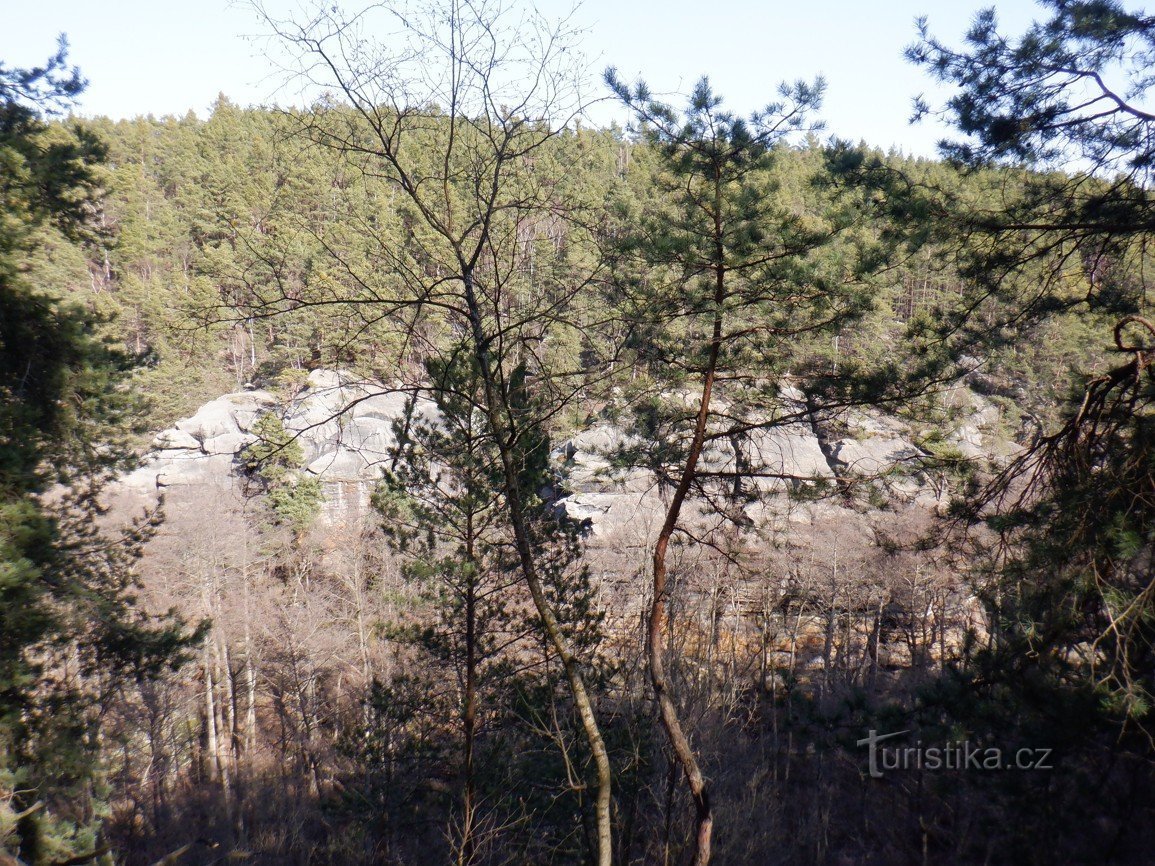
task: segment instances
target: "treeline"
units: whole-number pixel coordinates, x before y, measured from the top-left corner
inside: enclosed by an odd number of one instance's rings
[[[354,171],[335,152],[303,142],[298,134],[312,123],[311,116],[233,105],[222,95],[208,117],[83,121],[81,125],[109,149],[99,180],[105,192],[97,221],[103,235],[97,248],[80,247],[47,228],[30,264],[37,279],[112,321],[110,331],[139,362],[139,390],[148,395],[148,428],[159,429],[216,395],[249,382],[262,386],[286,371],[341,366],[390,382],[398,364],[421,365],[420,351],[403,354],[385,325],[376,328],[357,307],[387,287],[353,285],[352,270],[372,267],[380,245],[404,246],[409,228],[387,180]],[[619,129],[579,128],[551,140],[535,160],[535,171],[557,189],[558,201],[610,236],[628,202],[644,201],[661,182],[651,144]],[[935,316],[963,295],[958,264],[951,249],[932,245],[892,258],[873,284],[870,314],[843,327],[826,353],[875,359],[903,338],[908,323]],[[1047,412],[1063,398],[1063,384],[1074,370],[1088,369],[1101,342],[1098,329],[1109,323],[1081,313],[1038,323],[1027,353],[1015,345],[994,348],[983,369],[986,391],[1008,400],[1008,414]],[[873,152],[867,154],[913,183],[949,189],[970,199],[997,202],[1014,172],[964,175],[947,163]],[[802,208],[823,148],[813,135],[782,146],[777,172],[793,207]],[[1092,281],[1109,280],[1106,290],[1137,298],[1138,263],[1079,262],[1069,273],[1071,298],[1085,294]],[[554,216],[523,228],[527,247],[542,240],[560,246],[575,229],[571,221]],[[590,293],[590,316],[609,315],[611,301]],[[875,237],[894,228],[881,213],[868,231]],[[318,107],[320,114],[341,114],[340,108]],[[245,308],[246,317],[231,315],[224,309]]]

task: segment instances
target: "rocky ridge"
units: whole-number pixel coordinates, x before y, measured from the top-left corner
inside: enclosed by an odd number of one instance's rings
[[[138,501],[172,488],[214,487],[224,490],[239,487],[239,454],[256,439],[252,428],[262,413],[277,411],[305,454],[305,471],[321,480],[325,497],[323,520],[331,525],[349,522],[366,513],[369,497],[396,440],[395,424],[404,417],[407,394],[339,371],[314,370],[303,390],[284,401],[268,391],[254,389],[223,395],[156,436],[138,468],[118,482],[117,495]],[[863,524],[864,514],[833,498],[815,500],[804,493],[817,482],[886,475],[873,482],[886,503],[934,509],[943,501],[943,486],[916,467],[917,459],[927,453],[908,423],[882,413],[854,410],[813,423],[796,422],[755,431],[738,440],[717,439],[703,455],[701,469],[710,472],[751,472],[740,482],[750,495],[745,510],[750,523],[758,526],[839,521]],[[627,534],[637,536],[640,543],[655,530],[664,509],[664,493],[650,470],[620,467],[613,457],[629,442],[627,432],[604,419],[557,445],[552,453],[560,481],[552,495],[570,517],[586,522],[595,541]],[[994,455],[1007,446],[996,436],[998,409],[964,387],[947,395],[961,410],[962,422],[939,440],[963,457]],[[431,419],[438,411],[430,400],[419,399],[415,413]],[[804,395],[787,389],[782,396],[784,407],[797,407]],[[700,502],[690,507],[705,514]]]

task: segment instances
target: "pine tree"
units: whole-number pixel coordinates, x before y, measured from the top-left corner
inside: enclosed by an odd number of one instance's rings
[[[942,143],[943,155],[969,170],[980,186],[997,183],[1004,192],[977,208],[944,199],[941,211],[943,232],[961,234],[964,269],[973,279],[972,295],[999,295],[1003,323],[1054,318],[1058,311],[1072,310],[1107,345],[1108,316],[1116,317],[1113,351],[1133,353],[1132,361],[1089,379],[1064,409],[1057,429],[1046,431],[967,506],[971,516],[998,503],[994,524],[1010,543],[1004,572],[991,591],[999,653],[1032,645],[1031,658],[1067,665],[1076,646],[1088,642],[1096,648],[1090,663],[1074,665],[1132,719],[1147,716],[1152,686],[1141,673],[1145,665],[1152,582],[1146,568],[1150,501],[1142,480],[1150,459],[1146,353],[1155,334],[1142,311],[1146,300],[1141,283],[1129,284],[1121,276],[1139,270],[1153,231],[1150,188],[1155,120],[1141,105],[1152,85],[1147,64],[1155,45],[1155,21],[1112,0],[1044,0],[1051,18],[1034,23],[1017,39],[1000,32],[994,9],[979,14],[960,51],[929,35],[925,21],[920,23],[920,41],[907,51],[911,60],[961,89],[939,112],[966,138]],[[1127,91],[1113,89],[1108,80],[1126,80]],[[991,175],[996,164],[1014,168]]]
[[[323,498],[320,480],[303,472],[304,454],[299,440],[286,430],[282,420],[272,412],[260,416],[251,430],[258,440],[245,448],[241,455],[242,465],[250,478],[258,482],[276,522],[289,527],[299,537],[319,514]]]
[[[503,467],[484,408],[484,386],[471,355],[459,350],[428,362],[429,400],[411,398],[405,417],[396,424],[397,447],[374,502],[384,519],[383,528],[401,559],[405,575],[429,607],[430,621],[397,630],[394,637],[419,650],[432,669],[427,680],[397,684],[422,693],[419,704],[435,717],[447,707],[458,731],[459,756],[447,759],[459,781],[459,805],[454,823],[455,863],[478,863],[481,849],[503,845],[500,827],[515,827],[530,804],[522,788],[526,774],[543,793],[531,801],[546,814],[560,810],[556,788],[567,784],[553,768],[523,769],[526,760],[510,747],[509,739],[525,740],[525,733],[512,728],[510,718],[523,714],[530,729],[551,729],[558,709],[553,664],[540,650],[540,626],[521,587],[518,561],[509,545],[510,529],[504,498]],[[600,617],[593,608],[587,571],[576,563],[580,551],[574,528],[540,499],[530,509],[533,542],[553,610],[575,649],[588,659],[595,655],[600,638]],[[530,444],[520,462],[525,490],[539,490],[552,483],[546,438]],[[570,835],[567,821],[558,838]],[[555,736],[568,740],[569,731],[561,730]]]
[[[46,126],[42,114],[61,111],[84,86],[78,71],[68,67],[64,40],[45,66],[29,70],[0,67],[0,299],[0,784],[18,815],[3,814],[0,844],[36,866],[55,856],[98,850],[96,812],[99,799],[99,698],[112,694],[126,677],[149,677],[178,662],[191,639],[177,620],[151,618],[135,606],[132,564],[151,528],[146,521],[114,536],[97,529],[101,485],[128,460],[124,440],[134,401],[121,387],[130,366],[91,313],[63,301],[29,264],[44,225],[80,242],[92,235],[92,218],[100,200],[96,169],[105,149],[85,130]]]
[[[790,139],[811,128],[810,117],[822,96],[822,81],[781,86],[780,99],[746,119],[726,110],[706,79],[698,82],[683,113],[655,99],[643,83],[631,88],[610,69],[606,83],[637,118],[640,133],[661,157],[655,184],[660,193],[632,216],[620,242],[619,277],[626,303],[624,313],[643,337],[637,352],[655,378],[655,392],[639,414],[644,439],[652,440],[651,467],[672,491],[652,558],[653,591],[647,629],[647,660],[662,725],[697,809],[693,863],[710,862],[714,816],[706,780],[681,719],[667,668],[666,610],[669,604],[670,543],[683,521],[682,509],[692,492],[717,505],[725,520],[743,525],[751,480],[774,478],[781,470],[746,458],[743,445],[752,433],[799,419],[798,409],[780,411],[780,391],[788,376],[823,367],[816,337],[835,335],[872,306],[870,284],[862,279],[871,244],[848,238],[865,213],[857,195],[842,201],[820,189],[823,153],[815,147],[816,167],[790,152]],[[721,439],[735,443],[735,459],[730,469],[706,471],[702,454]],[[688,407],[679,390],[686,388],[694,395]]]

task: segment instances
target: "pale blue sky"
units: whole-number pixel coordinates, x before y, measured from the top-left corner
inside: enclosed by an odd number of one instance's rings
[[[612,63],[630,80],[641,74],[657,92],[684,92],[706,73],[730,106],[746,112],[771,99],[778,81],[824,75],[829,83],[823,113],[831,133],[885,147],[897,146],[909,153],[929,155],[942,131],[931,124],[907,125],[913,95],[934,91],[922,72],[906,63],[901,52],[915,37],[915,17],[925,14],[936,35],[958,43],[976,9],[995,4],[1007,29],[1020,30],[1039,12],[1032,0],[903,0],[807,2],[803,0],[643,0],[584,0],[574,19],[588,29],[582,44],[596,73]],[[202,115],[220,91],[241,104],[272,102],[279,94],[257,45],[243,37],[261,32],[252,12],[223,0],[0,0],[0,58],[8,65],[27,66],[45,59],[58,32],[68,33],[72,57],[92,83],[80,102],[80,113],[114,116],[182,114],[191,109]],[[539,0],[539,9],[568,11],[570,0]],[[624,111],[604,107],[594,120],[625,119]],[[295,9],[296,0],[269,0],[273,8]]]

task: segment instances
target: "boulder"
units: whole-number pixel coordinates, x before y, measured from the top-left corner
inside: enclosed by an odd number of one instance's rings
[[[834,473],[827,461],[817,437],[808,425],[796,423],[784,426],[753,430],[745,443],[747,464],[752,473],[763,472],[810,478],[834,478]],[[755,483],[760,489],[771,490],[783,489],[784,481],[773,478],[754,478]]]
[[[642,540],[651,537],[657,530],[665,510],[663,502],[654,489],[643,493],[606,492],[602,493],[578,493],[562,498],[557,504],[567,517],[585,525],[595,539],[632,534],[636,535]]]
[[[845,438],[831,444],[831,457],[849,473],[860,475],[874,475],[884,473],[909,461],[923,454],[921,450],[905,439],[891,436],[878,436],[862,440]]]
[[[199,451],[201,447],[201,442],[191,434],[180,429],[173,428],[162,432],[155,437],[152,442],[152,448],[160,450],[190,450]]]
[[[623,492],[631,493],[642,492],[654,485],[654,475],[647,469],[616,466],[614,457],[635,442],[633,438],[614,425],[602,422],[571,437],[553,450],[552,456],[568,490],[576,493]]]
[[[232,456],[226,455],[202,455],[201,459],[171,460],[158,462],[149,467],[154,475],[156,488],[199,485],[227,487],[231,485]]]
[[[340,371],[317,369],[309,373],[307,379],[308,388],[316,392],[338,389],[349,377]]]
[[[277,402],[275,397],[267,392],[255,390],[227,394],[202,406],[192,417],[178,421],[173,429],[190,435],[200,442],[214,437],[242,432],[238,419],[243,419],[247,429],[258,414],[275,406]]]
[[[224,434],[206,439],[202,444],[203,451],[209,455],[221,455],[236,456],[242,449],[258,440],[255,435],[245,432],[237,432]]]
[[[337,448],[329,452],[318,455],[307,464],[306,471],[327,481],[354,481],[371,480],[381,477],[380,463],[367,461],[366,456],[354,450],[343,448]]]

